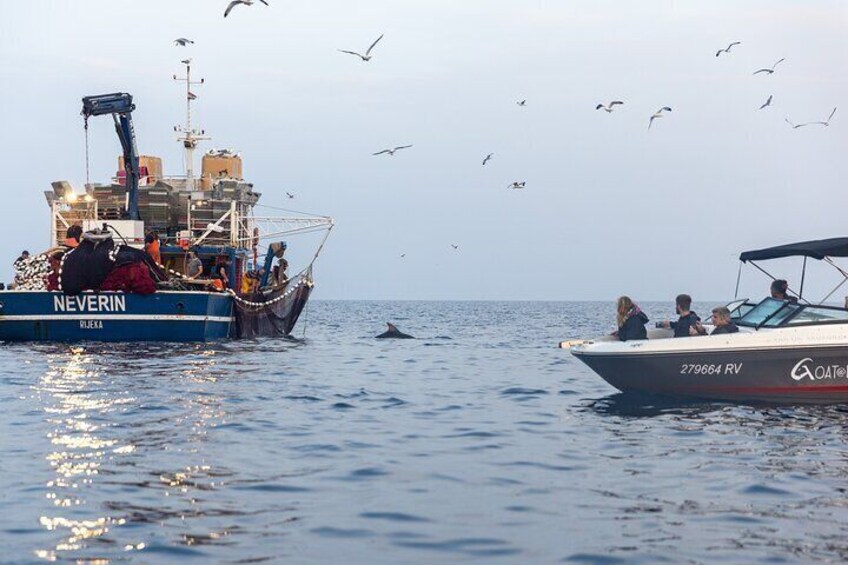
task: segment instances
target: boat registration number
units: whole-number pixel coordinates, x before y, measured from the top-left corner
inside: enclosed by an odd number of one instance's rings
[[[726,364],[685,364],[681,365],[680,374],[690,374],[713,375],[728,374],[733,375],[740,374],[742,367],[742,363],[728,363]]]

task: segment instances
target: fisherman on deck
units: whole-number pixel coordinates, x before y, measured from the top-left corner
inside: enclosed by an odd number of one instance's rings
[[[75,248],[79,246],[83,231],[81,225],[75,224],[68,228],[66,233],[66,237],[64,241],[64,245],[71,248]]]
[[[186,277],[190,279],[198,279],[203,273],[203,266],[202,262],[194,251],[188,251],[188,258],[186,264]]]
[[[160,243],[158,233],[154,232],[149,232],[145,237],[145,250],[151,257],[157,265],[161,265]]]

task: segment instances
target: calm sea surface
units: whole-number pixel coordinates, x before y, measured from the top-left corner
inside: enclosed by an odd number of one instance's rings
[[[1,345],[0,363],[0,563],[90,561],[133,563],[457,563],[785,563],[848,561],[848,407],[776,407],[670,403],[622,396],[555,344],[562,339],[591,336],[612,329],[613,303],[313,302],[298,328],[305,342],[271,340],[202,345]],[[390,320],[417,340],[374,340]],[[653,318],[667,315],[671,305],[643,305]]]

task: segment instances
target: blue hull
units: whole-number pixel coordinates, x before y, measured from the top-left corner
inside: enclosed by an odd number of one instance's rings
[[[140,295],[115,292],[85,292],[76,296],[67,296],[60,292],[38,291],[2,291],[0,295],[0,341],[60,341],[64,342],[91,341],[121,342],[148,341],[202,342],[226,339],[234,335],[235,327],[232,296],[220,293],[196,292],[159,292],[149,295]]]

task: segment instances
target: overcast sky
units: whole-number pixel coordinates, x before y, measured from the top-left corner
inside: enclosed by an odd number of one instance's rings
[[[138,108],[134,115],[140,153],[161,155],[167,173],[182,174],[181,149],[171,129],[185,117],[182,90],[171,78],[187,55],[207,84],[197,89],[197,116],[213,140],[201,148],[230,147],[243,153],[245,175],[263,195],[262,203],[334,216],[337,225],[316,268],[316,299],[612,299],[624,293],[638,300],[669,299],[681,291],[712,299],[732,298],[740,251],[799,240],[848,235],[846,184],[848,174],[848,5],[845,1],[738,2],[463,0],[269,0],[271,5],[237,6],[225,21],[226,0],[85,0],[0,3],[0,168],[3,172],[0,255],[9,266],[23,247],[36,252],[48,244],[49,214],[42,194],[54,180],[67,179],[81,187],[86,179],[80,97],[119,90],[133,93]],[[109,119],[92,121],[92,181],[105,182],[114,173],[120,148]],[[748,269],[742,294],[762,296],[767,280]],[[381,34],[386,34],[367,64],[336,49],[363,50]],[[801,262],[780,262],[775,272],[797,285]],[[792,129],[786,122],[822,121],[839,106],[830,126]],[[382,148],[414,143],[393,157],[370,155]],[[647,130],[650,114],[666,104],[673,110]],[[597,102],[624,101],[612,114],[594,110]],[[772,76],[751,73],[785,57]],[[196,40],[188,49],[172,45],[180,35]],[[736,40],[743,42],[717,59],[715,51]],[[524,191],[506,189],[512,181],[527,181]],[[823,275],[814,292],[838,279]],[[480,162],[489,151],[496,155],[484,168]],[[772,94],[773,107],[757,109]]]

